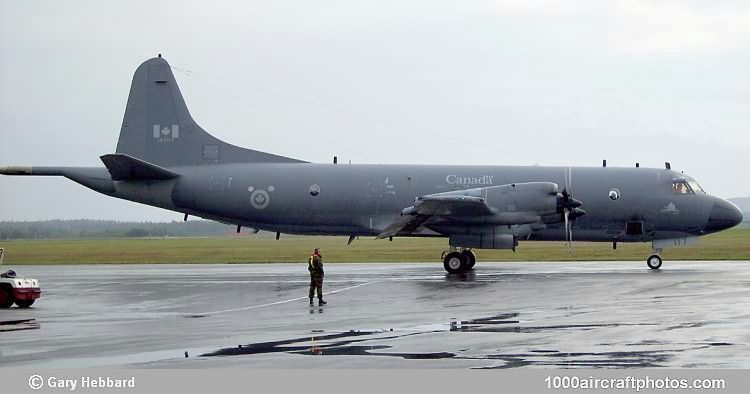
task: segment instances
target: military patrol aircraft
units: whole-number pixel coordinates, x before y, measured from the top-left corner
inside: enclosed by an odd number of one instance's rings
[[[471,270],[477,260],[472,249],[516,249],[519,240],[553,240],[578,241],[611,242],[614,248],[621,242],[652,242],[653,254],[647,258],[647,265],[654,270],[662,266],[661,250],[666,247],[692,245],[699,236],[731,228],[742,221],[742,212],[729,201],[707,194],[695,179],[669,168],[629,168],[595,167],[388,165],[319,164],[238,147],[214,138],[196,123],[189,112],[167,61],[160,56],[144,61],[135,71],[115,153],[100,156],[105,167],[1,167],[0,173],[8,175],[63,176],[103,194],[183,213],[227,223],[277,233],[350,236],[349,243],[358,236],[393,237],[448,237],[449,249],[442,253],[443,266],[450,274]]]

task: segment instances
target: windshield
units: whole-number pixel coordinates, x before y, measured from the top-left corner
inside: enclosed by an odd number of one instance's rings
[[[672,192],[676,194],[694,194],[698,192],[702,193],[706,193],[705,192],[698,182],[691,178],[675,178],[672,183]]]
[[[687,181],[683,180],[675,180],[672,184],[672,189],[673,193],[678,194],[688,194],[692,193],[692,190],[689,185]]]
[[[693,180],[689,180],[688,183],[694,192],[699,192],[706,193],[698,183],[697,181]]]

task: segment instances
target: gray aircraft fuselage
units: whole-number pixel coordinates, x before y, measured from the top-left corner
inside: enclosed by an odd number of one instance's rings
[[[219,221],[275,232],[295,234],[344,235],[376,235],[397,218],[403,209],[413,204],[416,197],[449,191],[535,181],[564,184],[565,167],[518,166],[369,165],[289,163],[253,163],[179,167],[170,168],[182,176],[169,181],[110,181],[107,170],[102,168],[50,169],[34,167],[35,174],[42,175],[47,171],[52,175],[91,173],[72,178],[85,185],[112,196]],[[674,179],[693,179],[678,172],[664,169],[608,167],[570,167],[574,197],[581,201],[587,213],[575,221],[575,240],[637,242],[710,234],[733,226],[743,219],[732,203],[700,191],[678,194],[672,188]],[[565,240],[564,228],[561,222],[534,232],[527,238],[534,240]],[[626,234],[626,222],[643,221],[643,230],[635,234]],[[619,192],[619,198],[615,201],[608,196],[613,189]],[[438,236],[429,232],[423,236]],[[316,196],[311,189],[319,190]],[[480,225],[475,231],[483,231]],[[98,184],[91,181],[98,178]]]

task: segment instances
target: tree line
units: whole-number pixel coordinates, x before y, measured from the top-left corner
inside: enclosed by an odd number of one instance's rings
[[[0,240],[31,239],[63,239],[96,238],[141,237],[160,237],[215,236],[234,232],[234,228],[228,225],[212,221],[201,220],[162,222],[126,222],[102,220],[50,220],[48,221],[30,221],[24,222],[0,221]]]

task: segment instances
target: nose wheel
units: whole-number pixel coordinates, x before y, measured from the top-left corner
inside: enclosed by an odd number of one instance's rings
[[[448,273],[455,274],[467,272],[473,268],[476,262],[476,256],[469,248],[459,252],[455,250],[444,253],[443,260],[444,268]]]
[[[655,270],[660,269],[660,268],[662,264],[662,258],[658,255],[655,254],[648,257],[647,261],[647,266],[651,269]]]

